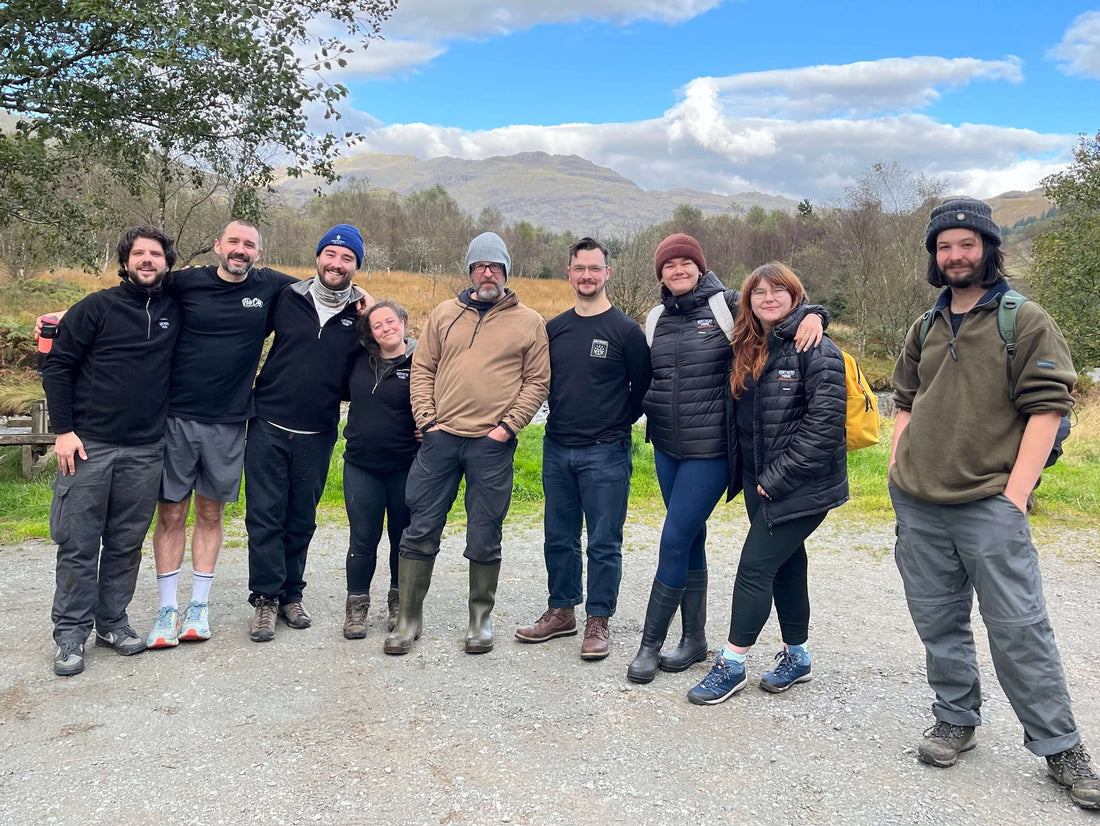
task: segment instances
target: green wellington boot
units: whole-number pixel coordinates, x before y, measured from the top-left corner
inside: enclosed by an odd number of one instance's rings
[[[423,602],[430,585],[435,559],[427,560],[416,560],[400,557],[398,574],[400,598],[399,614],[394,630],[386,638],[384,644],[384,652],[388,654],[403,655],[410,651],[414,641],[420,637],[423,622],[422,611]]]
[[[471,654],[491,652],[494,642],[491,614],[494,604],[500,569],[500,563],[485,565],[471,562],[469,581],[469,626],[465,641],[465,651]]]

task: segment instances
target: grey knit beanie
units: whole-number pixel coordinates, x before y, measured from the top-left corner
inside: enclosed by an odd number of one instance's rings
[[[471,241],[467,252],[465,261],[467,274],[469,275],[471,266],[476,262],[497,263],[504,265],[506,280],[511,271],[511,260],[504,241],[494,232],[484,232]]]
[[[997,224],[993,222],[989,205],[980,200],[964,196],[960,196],[947,199],[931,211],[929,224],[926,233],[926,249],[930,252],[934,251],[937,237],[941,231],[956,228],[963,228],[977,231],[996,245],[1000,245],[1002,238]]]

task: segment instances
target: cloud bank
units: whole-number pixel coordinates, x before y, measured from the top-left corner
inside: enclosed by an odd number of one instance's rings
[[[1060,62],[1062,70],[1070,75],[1089,77],[1100,79],[1100,11],[1090,11],[1082,14],[1075,19],[1068,28],[1061,42],[1048,52],[1048,56]]]

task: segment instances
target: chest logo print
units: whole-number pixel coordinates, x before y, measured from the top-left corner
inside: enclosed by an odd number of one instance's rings
[[[608,355],[609,347],[609,342],[605,340],[593,339],[591,343],[590,357],[607,359]]]
[[[696,320],[696,325],[698,330],[706,330],[713,329],[715,325],[715,320],[710,318],[701,318]]]
[[[166,318],[162,318],[158,320],[158,326],[162,329],[168,330],[170,324],[169,320]]]
[[[354,323],[353,319],[347,318],[341,319],[341,324],[345,327],[351,327]]]
[[[242,306],[246,308],[264,308],[264,303],[261,298],[250,298],[246,297],[242,299]]]

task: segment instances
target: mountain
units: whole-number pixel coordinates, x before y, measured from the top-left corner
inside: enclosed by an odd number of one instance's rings
[[[1053,205],[1051,201],[1046,198],[1041,187],[1027,192],[1019,191],[1010,191],[995,197],[986,199],[992,210],[992,218],[1003,230],[1007,230],[1021,221],[1028,219],[1040,219],[1050,210]]]
[[[612,170],[575,155],[550,155],[540,151],[475,160],[440,157],[423,161],[408,155],[362,154],[337,161],[336,168],[343,180],[367,180],[371,186],[408,194],[437,185],[443,186],[463,210],[475,216],[485,207],[498,208],[508,222],[524,221],[556,231],[568,230],[579,234],[637,230],[667,220],[677,205],[685,203],[698,207],[706,214],[720,213],[733,206],[746,210],[758,205],[767,210],[793,211],[797,202],[783,197],[753,192],[724,196],[684,189],[646,190]],[[277,187],[290,201],[306,201],[321,182],[316,177],[279,180]]]

